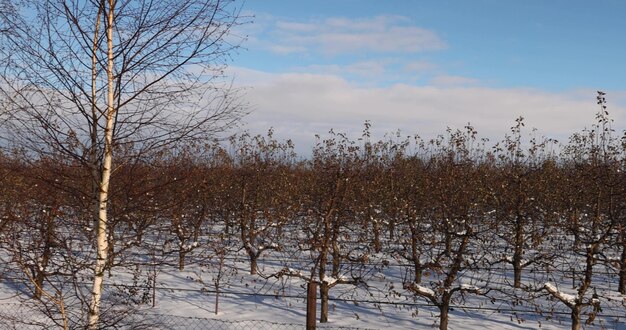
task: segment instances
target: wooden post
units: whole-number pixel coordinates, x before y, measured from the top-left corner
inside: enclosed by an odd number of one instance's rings
[[[317,284],[311,280],[307,285],[307,303],[306,326],[306,330],[316,330],[316,296]]]

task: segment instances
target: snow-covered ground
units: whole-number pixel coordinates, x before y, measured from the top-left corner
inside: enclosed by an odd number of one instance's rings
[[[251,320],[287,324],[293,328],[302,328],[306,320],[306,279],[318,276],[316,260],[318,251],[308,249],[297,227],[284,227],[268,241],[256,244],[255,252],[269,246],[258,258],[258,274],[251,275],[249,258],[236,233],[222,235],[224,228],[217,226],[206,232],[196,241],[177,242],[173,238],[162,239],[166,230],[155,228],[136,246],[133,241],[120,242],[118,246],[125,248],[116,261],[121,265],[113,268],[105,279],[105,317],[119,317],[132,310],[131,320],[157,320],[149,328],[170,319],[237,321]],[[475,237],[464,257],[468,266],[463,266],[450,287],[455,291],[451,302],[449,329],[561,329],[570,327],[570,310],[567,305],[575,301],[583,264],[580,254],[563,251],[546,262],[528,263],[522,274],[522,288],[514,290],[510,251],[495,237]],[[413,283],[414,267],[398,251],[406,248],[399,240],[383,239],[381,252],[375,252],[358,241],[340,240],[340,245],[345,254],[341,261],[338,276],[325,275],[323,282],[330,284],[329,321],[324,327],[374,329],[409,329],[438,327],[440,311],[427,297],[441,295],[446,289],[441,286],[447,269],[425,268],[420,284]],[[31,299],[30,283],[24,272],[16,267],[16,251],[0,250],[0,328],[25,328],[23,322],[43,320],[44,328],[51,326],[44,316],[46,311],[59,319],[59,307],[62,302],[71,324],[82,324],[90,287],[90,269],[76,264],[77,271],[73,274],[50,275],[44,285],[45,293],[42,303]],[[617,271],[608,263],[594,264],[593,282],[582,299],[591,304],[582,309],[583,329],[626,329],[626,296],[617,292]],[[80,246],[81,239],[68,234],[67,239],[77,252],[72,257],[58,251],[53,257],[59,268],[68,267],[67,261],[90,260],[89,245]],[[571,246],[572,238],[565,235],[554,235],[558,240],[544,240],[543,246],[527,247],[525,255],[529,259],[557,246]],[[435,244],[421,251],[422,263],[431,262],[441,251]],[[37,250],[19,252],[22,259],[37,260]],[[180,248],[186,252],[184,270],[179,270]],[[36,267],[33,262],[22,262],[23,267]],[[321,309],[318,293],[318,316]],[[467,233],[457,233],[459,238]]]
[[[249,265],[243,252],[236,251],[224,258],[219,287],[219,303],[216,314],[216,290],[215,281],[219,266],[217,258],[210,259],[199,249],[191,253],[184,270],[180,271],[171,266],[164,265],[154,268],[147,265],[134,268],[116,268],[107,282],[106,290],[110,298],[124,296],[140,312],[135,317],[146,318],[150,315],[160,315],[164,317],[207,318],[230,321],[258,320],[288,324],[296,328],[304,325],[306,312],[306,282],[299,277],[267,277],[276,273],[284,266],[287,256],[279,252],[268,253],[259,260],[259,275],[249,275]],[[524,272],[525,284],[546,290],[538,291],[532,300],[527,292],[515,291],[506,284],[511,276],[511,270],[504,265],[499,268],[462,274],[457,281],[459,288],[479,290],[489,286],[495,289],[485,296],[468,293],[459,295],[454,299],[450,315],[450,329],[561,329],[570,327],[569,312],[565,305],[547,294],[549,288],[565,299],[573,300],[575,292],[567,272],[548,275],[533,267]],[[439,311],[426,300],[412,294],[403,288],[403,283],[407,277],[408,267],[392,258],[382,263],[381,256],[372,255],[368,262],[367,285],[338,284],[331,289],[329,320],[324,326],[372,329],[409,329],[437,327]],[[615,291],[615,276],[597,276],[595,286],[602,310],[592,323],[584,328],[626,329],[626,298]],[[17,306],[29,316],[21,315],[15,322],[30,318],[44,319],[28,308],[31,304],[37,308],[37,304],[28,299],[23,285],[7,274],[2,280],[0,295],[0,315],[15,315]],[[427,294],[433,294],[433,280],[437,280],[435,275],[426,275],[419,288]],[[289,255],[291,268],[300,265],[302,273],[309,271],[307,260],[294,261]],[[156,274],[156,288],[149,279]],[[547,278],[555,282],[543,282]],[[86,281],[83,289],[89,289]],[[71,287],[65,282],[65,289]],[[599,274],[606,271],[598,269]],[[318,314],[320,309],[318,298]]]

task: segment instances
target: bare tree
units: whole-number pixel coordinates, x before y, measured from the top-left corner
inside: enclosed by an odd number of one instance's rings
[[[527,151],[522,140],[523,118],[519,116],[516,120],[516,125],[511,128],[511,135],[506,135],[505,140],[497,144],[494,149],[498,164],[493,170],[494,179],[490,188],[490,195],[493,202],[493,212],[498,228],[498,235],[503,242],[505,247],[502,256],[494,258],[499,262],[512,265],[513,271],[513,288],[522,288],[522,273],[524,269],[541,262],[549,262],[550,252],[542,250],[541,242],[549,229],[549,223],[548,219],[551,215],[545,205],[546,186],[544,180],[543,162],[547,161],[546,146],[551,145],[552,140],[546,140],[539,142],[533,137],[530,142],[530,146]]]
[[[449,312],[454,299],[468,293],[482,295],[489,293],[489,274],[483,273],[479,278],[473,278],[467,274],[478,271],[492,246],[489,240],[480,239],[491,234],[485,210],[486,191],[484,180],[488,172],[479,166],[481,161],[475,157],[484,153],[482,147],[474,147],[476,133],[471,126],[467,126],[465,131],[449,131],[449,137],[431,142],[438,149],[427,162],[429,167],[423,167],[429,178],[423,178],[423,188],[430,193],[422,199],[423,206],[412,211],[418,214],[408,218],[409,253],[406,259],[411,262],[416,273],[413,279],[404,281],[405,289],[412,294],[426,299],[439,309],[439,329],[448,329]],[[422,284],[422,271],[429,277],[428,286]]]
[[[620,187],[615,185],[619,152],[620,148],[616,145],[611,128],[603,92],[598,92],[597,100],[601,108],[595,117],[597,121],[591,129],[572,135],[564,153],[563,208],[562,231],[571,237],[569,252],[560,254],[561,262],[568,265],[572,270],[574,295],[562,292],[552,283],[546,283],[542,286],[550,295],[570,309],[571,329],[576,330],[581,328],[581,319],[586,308],[592,307],[585,324],[591,324],[600,310],[603,294],[598,292],[597,268],[617,252],[610,243],[611,236],[619,230],[618,207],[620,195],[615,193]]]
[[[242,40],[231,29],[239,23],[238,10],[231,1],[205,0],[176,1],[120,0],[46,0],[19,4],[25,6],[20,15],[2,16],[0,26],[11,26],[11,33],[5,34],[0,49],[4,74],[0,77],[0,98],[6,107],[9,120],[2,136],[39,155],[58,152],[90,169],[92,174],[94,211],[92,220],[96,222],[97,243],[88,327],[98,328],[104,271],[107,267],[109,188],[114,181],[115,166],[163,147],[186,140],[205,139],[233,125],[243,112],[232,89],[220,79],[229,54]],[[6,2],[12,6],[18,6],[16,2]]]
[[[238,223],[241,242],[250,262],[250,274],[258,274],[258,259],[262,254],[280,248],[275,242],[283,225],[289,217],[283,209],[290,206],[288,202],[288,171],[294,157],[292,141],[281,142],[275,139],[271,129],[266,136],[257,135],[252,137],[245,133],[231,138],[231,146],[236,153],[234,157],[233,182],[237,186],[237,190],[233,192],[237,207],[233,211]]]
[[[351,223],[355,221],[356,189],[357,176],[361,173],[362,159],[359,146],[344,134],[331,131],[331,138],[319,141],[313,152],[313,157],[310,164],[310,173],[307,179],[307,190],[304,194],[308,195],[307,211],[310,224],[304,230],[308,238],[310,252],[314,263],[311,272],[311,280],[317,272],[321,304],[320,323],[328,322],[329,302],[329,290],[340,284],[358,285],[361,281],[362,274],[360,270],[352,268],[348,270],[344,269],[344,263],[363,262],[368,251],[360,251],[350,248]]]

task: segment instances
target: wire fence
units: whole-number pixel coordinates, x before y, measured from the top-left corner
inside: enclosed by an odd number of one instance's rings
[[[102,329],[164,330],[281,330],[304,329],[306,324],[277,322],[265,320],[227,320],[208,318],[184,316],[180,316],[165,314],[147,313],[140,311],[134,311],[112,322],[104,318]],[[61,315],[47,315],[29,304],[3,303],[0,307],[0,329],[25,330],[63,329],[63,321]],[[369,328],[341,326],[318,324],[316,329],[335,330],[374,330]],[[69,329],[82,329],[86,326],[78,322],[71,322],[67,323]]]
[[[129,305],[127,309],[114,314],[105,329],[262,329],[305,329],[304,323],[289,323],[264,320],[229,320],[205,317],[180,316],[138,309],[131,311]],[[56,307],[47,306],[34,300],[24,300],[19,303],[0,303],[0,329],[16,329],[20,330],[37,329],[51,329],[62,328],[63,321]],[[565,322],[569,322],[570,311],[564,306],[552,303],[541,306],[530,303],[513,305],[504,297],[490,299],[491,304],[452,304],[450,308],[472,314],[487,314],[492,313],[509,315],[513,318],[561,319]],[[428,310],[436,310],[436,306],[426,301],[415,300],[391,301],[375,299],[329,297],[329,302],[348,303],[373,310],[385,305],[389,305],[399,308],[410,308]],[[604,298],[601,311],[594,312],[595,317],[603,320],[604,324],[626,324],[626,316],[625,312],[626,300],[622,295],[611,298]],[[219,295],[223,298],[232,298],[251,297],[255,298],[290,299],[305,301],[306,297],[300,292],[279,295],[267,293],[220,290]],[[175,296],[192,292],[202,295],[219,293],[209,289],[186,288],[162,286],[156,286],[155,290],[166,292]],[[143,285],[116,284],[117,287],[125,288],[129,291],[145,290],[154,288]],[[317,329],[367,329],[360,327],[342,326],[318,324]],[[84,320],[71,316],[70,329],[84,329]],[[80,315],[81,311],[77,309],[76,314]]]
[[[60,327],[63,323],[61,319],[57,319],[44,315],[31,306],[14,303],[4,303],[0,305],[0,329],[30,330],[31,329],[52,329]]]
[[[305,324],[289,323],[282,323],[263,320],[242,320],[238,321],[228,320],[224,320],[205,318],[187,317],[157,314],[145,315],[148,319],[152,320],[154,325],[161,326],[153,329],[188,329],[192,330],[196,329],[223,330],[277,330],[305,329]],[[318,329],[366,330],[366,328],[345,327],[317,325]]]
[[[527,306],[521,306],[519,302],[516,306],[510,304],[511,297],[504,296],[497,298],[490,298],[492,305],[468,305],[451,303],[450,308],[468,311],[505,313],[513,315],[533,315],[568,316],[572,313],[563,305],[560,309],[553,306],[535,306],[527,300]],[[248,297],[252,298],[293,299],[303,301],[307,299],[306,295],[300,294],[285,294],[250,292],[227,290],[216,291],[211,289],[182,288],[165,286],[161,285],[154,288],[159,291],[166,291],[171,293],[182,292],[192,292],[202,294],[219,294],[221,298],[230,297]],[[411,300],[395,301],[375,299],[331,297],[327,301],[332,302],[348,303],[360,305],[367,304],[375,307],[385,305],[401,307],[426,308],[437,309],[436,305],[426,300],[415,299]],[[620,296],[611,298],[603,297],[605,303],[611,302],[614,306],[603,305],[603,312],[596,313],[596,317],[603,317],[611,319],[621,319],[626,323],[626,298]],[[162,321],[166,318],[189,318],[187,317],[164,314],[139,314],[149,318],[157,318]],[[115,284],[116,287],[129,289],[142,290],[152,289],[152,287],[141,285]],[[4,306],[21,305],[10,303],[0,304],[0,325],[2,325],[2,319],[8,319],[4,312]],[[227,322],[235,322],[208,318],[199,318],[203,320],[211,320]],[[363,329],[365,328],[343,327],[339,329]],[[24,310],[23,306],[17,308]],[[331,329],[321,325],[325,329]],[[0,326],[0,330],[5,329]]]

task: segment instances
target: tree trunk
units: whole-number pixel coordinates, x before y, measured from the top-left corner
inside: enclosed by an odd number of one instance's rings
[[[98,227],[98,221],[97,216],[99,212],[99,182],[101,175],[98,162],[97,148],[98,142],[98,132],[99,128],[98,123],[97,92],[97,82],[99,66],[97,54],[99,43],[98,41],[101,21],[100,18],[104,9],[104,1],[101,0],[99,6],[95,24],[92,52],[91,106],[91,120],[90,137],[89,164],[91,167],[91,183],[93,203],[93,212],[89,222],[89,228]],[[89,230],[88,235],[90,240],[94,238]]]
[[[154,264],[154,257],[153,255],[153,260],[152,273],[153,271],[151,284],[152,288],[152,307],[154,308],[156,305],[156,293],[157,277],[156,264]]]
[[[513,260],[512,259],[514,274],[514,288],[521,288],[522,258],[524,251],[524,227],[523,216],[520,211],[518,206],[515,222],[515,242]]]
[[[521,286],[522,263],[521,260],[521,253],[518,253],[517,247],[513,257],[513,263],[512,261],[513,266],[514,276],[514,288],[520,288]],[[521,249],[518,250],[521,251]]]
[[[581,309],[581,305],[577,305],[572,308],[571,315],[572,324],[571,329],[574,330],[580,330],[581,326],[580,317]]]
[[[320,318],[320,323],[324,323],[328,322],[328,316],[329,308],[328,304],[329,292],[329,288],[328,283],[324,282],[323,281],[320,285],[320,299],[321,303]]]
[[[374,249],[376,253],[377,253],[381,252],[382,248],[381,239],[381,230],[380,225],[378,220],[374,219],[372,219],[373,224],[374,242]]]
[[[388,227],[389,233],[389,239],[390,241],[394,241],[395,237],[394,235],[395,233],[395,220],[391,219],[389,219]]]
[[[113,150],[112,146],[113,142],[113,133],[115,114],[114,102],[113,59],[113,29],[115,0],[108,0],[108,5],[109,9],[107,15],[108,24],[106,29],[107,39],[107,82],[108,86],[107,99],[106,123],[104,131],[105,136],[102,174],[100,182],[98,204],[99,202],[97,232],[97,252],[96,263],[94,269],[94,275],[93,286],[89,308],[88,323],[88,329],[93,330],[99,328],[100,314],[100,305],[102,294],[104,276],[104,272],[106,267],[108,247],[107,236],[107,219],[108,221],[107,209],[109,185],[112,171]]]
[[[622,294],[626,294],[626,245],[625,243],[622,247],[622,249],[621,258],[619,264],[620,269],[619,272],[619,284],[618,291]]]
[[[411,257],[414,267],[414,281],[416,284],[420,284],[422,280],[422,265],[420,261],[420,252],[417,246],[421,243],[418,238],[417,230],[412,224],[411,227]]]
[[[181,247],[179,251],[178,266],[179,271],[183,271],[185,267],[185,257],[187,252]]]
[[[53,214],[54,213],[50,212],[46,221],[45,236],[44,247],[40,263],[33,266],[34,272],[34,280],[35,284],[34,299],[38,300],[42,298],[43,292],[43,288],[44,282],[46,278],[46,271],[49,262],[52,255],[52,248],[54,232],[53,221]]]
[[[414,271],[415,273],[414,278],[414,282],[417,284],[421,284],[422,280],[422,267],[418,260],[414,265]]]
[[[114,247],[115,249],[116,239],[114,233],[115,229],[113,225],[109,224],[108,228],[107,245],[108,246],[107,251],[108,249],[107,256],[107,265],[108,277],[112,277],[112,266],[114,265],[115,257],[115,252]]]
[[[35,285],[35,289],[33,298],[36,300],[42,299],[41,298],[43,294],[43,288],[44,278],[45,278],[43,269],[41,270],[37,270],[35,280],[34,278]]]
[[[449,315],[449,301],[444,301],[439,307],[440,312],[439,323],[439,329],[442,330],[446,330],[448,329]]]
[[[254,253],[249,253],[250,261],[250,275],[256,275],[258,272],[258,256]]]
[[[216,316],[218,314],[219,300],[219,285],[215,285],[215,309],[214,311]]]
[[[319,261],[318,276],[321,283],[319,287],[321,304],[320,317],[320,323],[326,323],[328,320],[328,301],[329,287],[327,282],[325,282],[327,264],[331,246],[332,233],[331,228],[331,220],[333,216],[334,210],[333,206],[335,202],[334,203],[334,196],[331,202],[331,206],[323,219],[323,226],[324,224],[322,243],[320,248]]]

